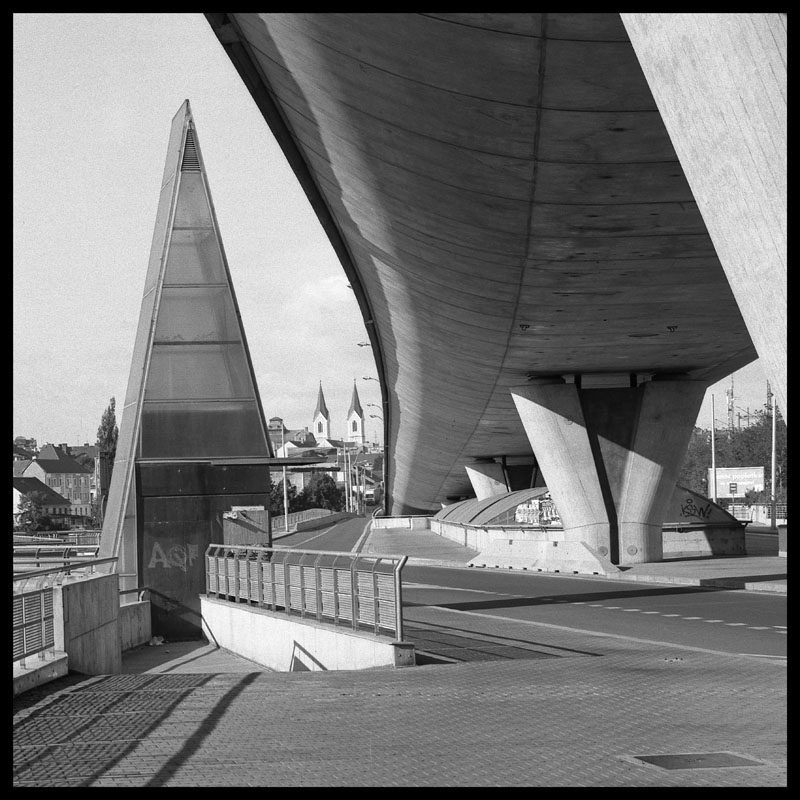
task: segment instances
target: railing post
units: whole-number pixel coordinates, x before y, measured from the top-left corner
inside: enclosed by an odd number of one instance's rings
[[[284,588],[285,610],[287,615],[289,615],[291,610],[291,598],[289,580],[289,575],[288,560],[284,560],[283,564],[284,570]]]
[[[395,609],[396,621],[395,625],[396,629],[395,633],[397,641],[403,641],[403,626],[402,603],[402,590],[401,571],[407,560],[407,556],[403,556],[400,561],[395,566],[394,574],[395,590]]]
[[[305,608],[306,604],[305,599],[305,580],[303,559],[303,555],[300,556],[299,571],[300,593],[300,609],[301,619],[305,619]]]
[[[319,566],[321,555],[318,555],[314,562],[315,580],[315,591],[317,611],[317,620],[321,622],[322,616],[322,598],[321,575],[321,570]]]
[[[357,575],[357,569],[358,557],[356,557],[353,562],[350,569],[351,579],[351,593],[352,615],[352,625],[353,629],[358,629],[359,619],[360,614]]]

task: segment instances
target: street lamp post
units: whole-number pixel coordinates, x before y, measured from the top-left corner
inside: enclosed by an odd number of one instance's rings
[[[284,463],[283,468],[283,489],[284,501],[285,533],[288,534],[288,493],[287,488],[286,467]],[[284,459],[286,458],[285,443],[285,430],[282,422],[281,421],[282,431],[282,454]]]
[[[712,466],[711,473],[712,484],[711,491],[711,496],[712,502],[717,503],[717,477],[716,468],[715,445],[715,430],[714,407],[714,396],[712,393],[711,398],[712,418],[711,441],[711,462]]]

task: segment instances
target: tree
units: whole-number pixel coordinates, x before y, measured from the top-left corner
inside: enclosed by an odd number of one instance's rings
[[[34,532],[53,529],[53,523],[50,517],[45,514],[43,510],[43,506],[46,500],[42,492],[34,490],[26,494],[21,495],[18,505],[19,516],[18,523],[21,529],[29,533]]]
[[[115,398],[112,396],[106,409],[103,413],[97,432],[97,438],[98,456],[101,460],[101,465],[105,463],[106,469],[101,468],[100,472],[102,486],[98,487],[100,497],[107,495],[111,480],[119,433],[116,421],[115,410]]]
[[[709,496],[708,490],[707,471],[710,466],[710,431],[695,427],[692,433],[682,467],[679,473],[677,483],[682,486],[705,496]]]
[[[344,491],[338,488],[334,479],[326,473],[314,473],[300,495],[303,509],[316,508],[324,508],[335,512],[344,509]]]
[[[283,481],[271,484],[269,512],[273,516],[279,516],[287,513],[284,508],[284,486]],[[303,508],[299,507],[297,487],[289,483],[286,488],[286,498],[288,502],[288,514]]]
[[[755,412],[753,423],[742,429],[720,430],[715,431],[715,461],[717,467],[765,467],[765,489],[761,492],[750,492],[745,496],[748,502],[767,503],[770,499],[770,489],[772,458],[772,415],[768,409]],[[711,431],[694,428],[677,483],[710,498],[711,494],[706,473],[711,466]],[[775,494],[777,502],[785,503],[788,494],[787,449],[787,427],[778,409],[776,420]]]

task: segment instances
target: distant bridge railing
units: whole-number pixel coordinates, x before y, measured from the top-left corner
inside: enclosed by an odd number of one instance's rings
[[[54,567],[69,567],[83,564],[96,558],[99,551],[99,545],[68,545],[56,543],[57,544],[13,545],[13,561],[14,573],[28,573],[32,570]]]
[[[387,556],[263,547],[253,547],[210,544],[206,552],[206,586],[208,595],[238,603],[243,602],[267,609],[335,625],[345,625],[355,630],[369,630],[377,635],[393,635],[398,641],[403,639],[401,571],[408,558],[404,556]]]
[[[299,524],[297,523],[332,515],[333,512],[327,509],[307,509],[307,510],[296,512],[292,512],[287,515],[272,515],[271,519],[273,532],[280,531],[285,531],[289,528]]]
[[[100,545],[101,530],[86,529],[82,530],[46,532],[39,532],[31,534],[19,532],[14,532],[13,537],[14,544],[49,544],[86,545]]]

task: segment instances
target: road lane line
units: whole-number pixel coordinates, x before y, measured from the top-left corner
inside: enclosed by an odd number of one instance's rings
[[[502,621],[515,624],[558,630],[566,633],[582,635],[608,639],[617,639],[650,646],[678,649],[716,655],[735,657],[755,657],[785,663],[786,657],[769,655],[741,653],[715,650],[671,642],[666,643],[650,639],[645,639],[617,634],[589,630],[529,620],[524,620],[506,616],[451,608],[440,606],[433,606],[440,612],[479,617],[494,621]]]

